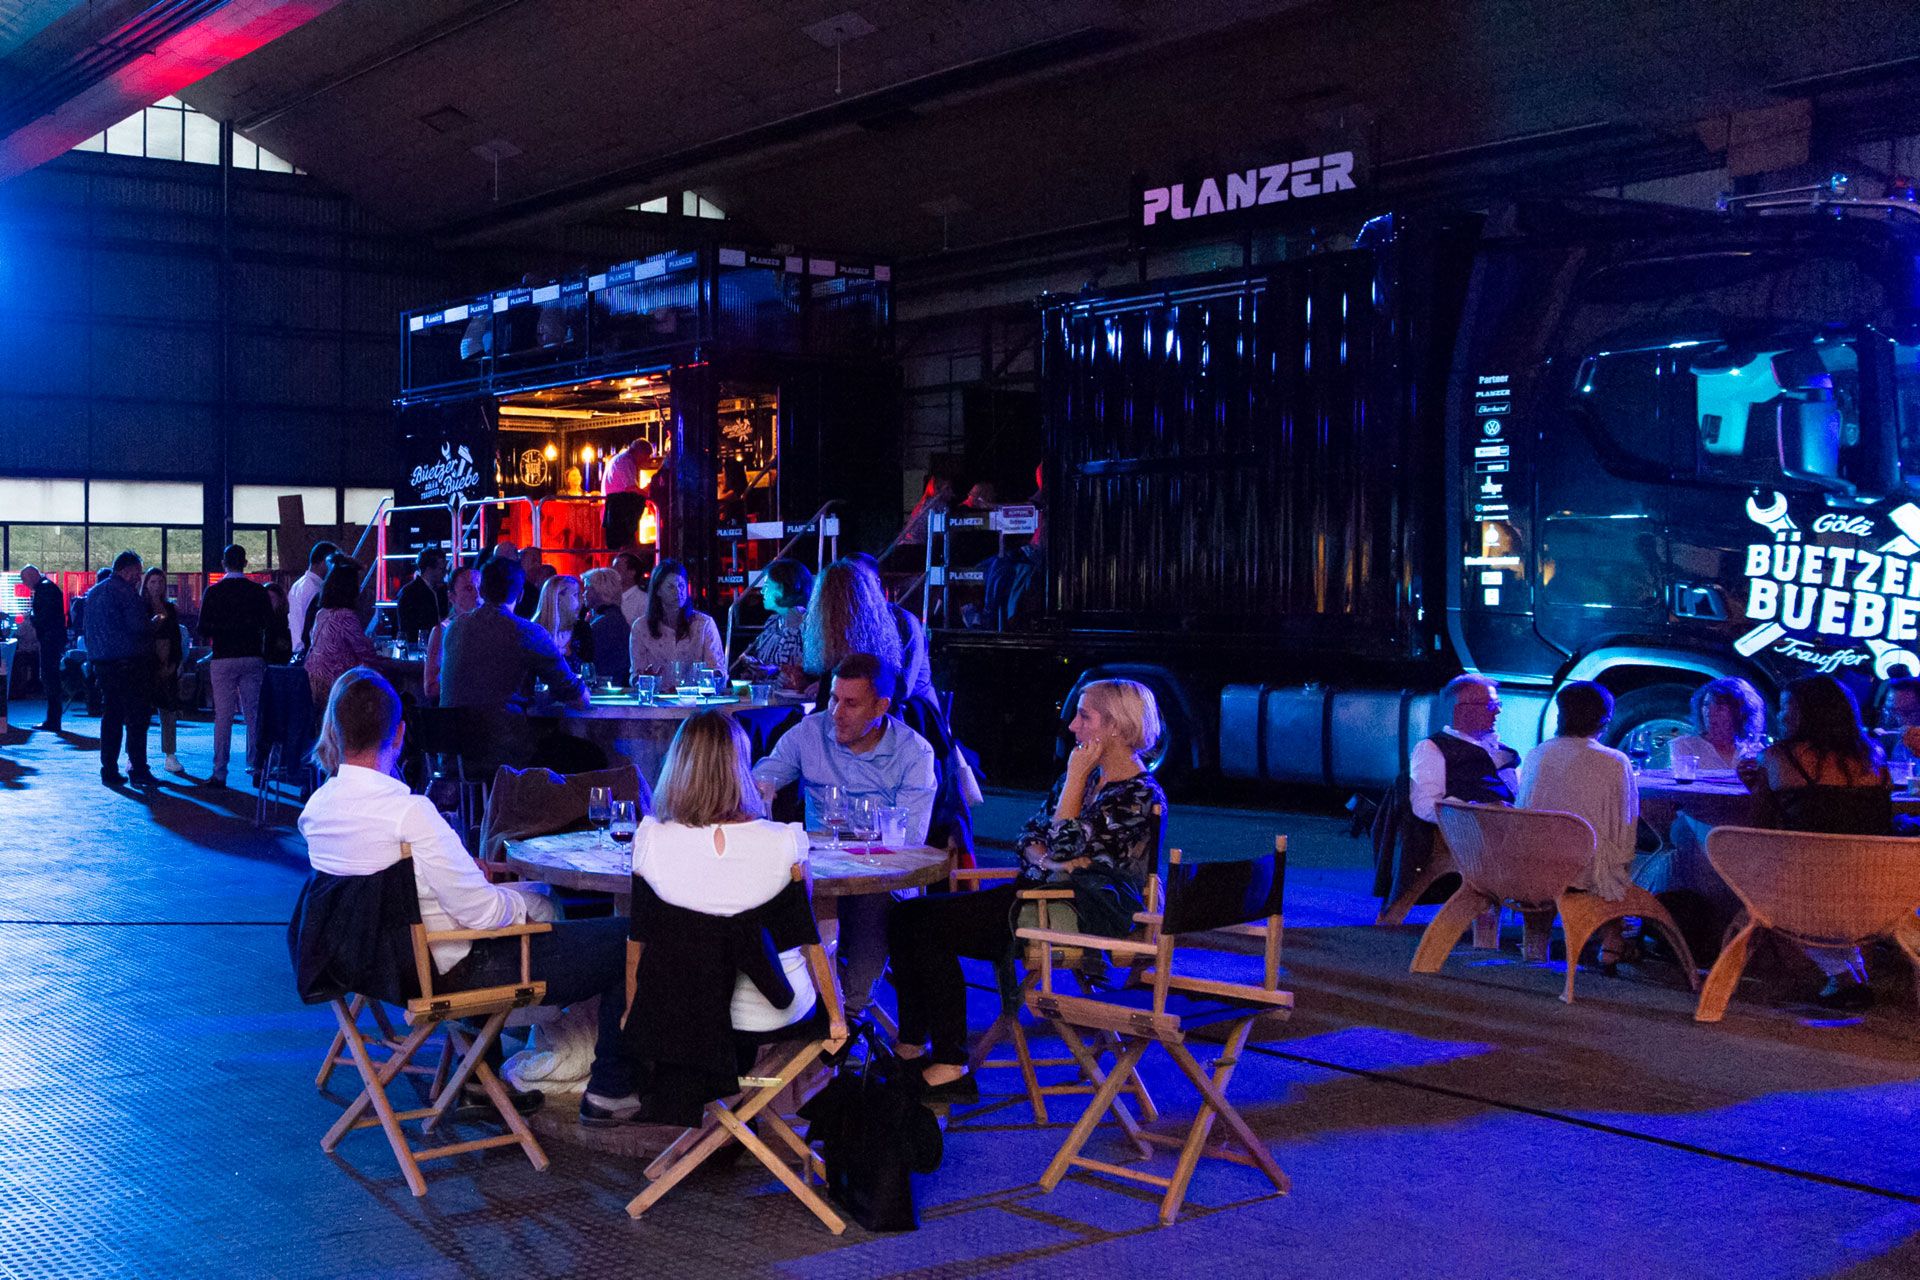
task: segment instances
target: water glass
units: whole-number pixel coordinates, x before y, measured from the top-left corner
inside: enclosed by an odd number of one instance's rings
[[[617,843],[629,843],[633,840],[637,825],[636,802],[627,800],[612,800],[610,808],[610,827],[613,840]]]
[[[640,674],[633,677],[636,702],[640,705],[654,705],[659,691],[659,677],[649,674]]]
[[[877,809],[878,842],[884,847],[898,849],[906,846],[909,812],[906,808],[897,806],[882,806]]]
[[[712,668],[709,672],[711,690],[715,696],[724,697],[730,696],[732,692],[732,684],[727,671],[723,668]]]
[[[1912,758],[1904,758],[1896,755],[1888,760],[1889,776],[1895,790],[1899,791],[1907,789],[1913,780],[1915,764]]]
[[[751,700],[754,705],[767,705],[770,701],[773,687],[771,683],[756,682],[749,685],[749,691]]]
[[[1698,756],[1689,752],[1674,752],[1671,756],[1671,764],[1674,781],[1678,784],[1691,784],[1696,780],[1698,768]]]
[[[611,793],[610,788],[603,786],[590,787],[588,801],[588,818],[598,827],[604,829],[610,818]]]
[[[596,684],[596,672],[593,662],[584,662],[579,664],[577,674],[584,684],[590,689]]]

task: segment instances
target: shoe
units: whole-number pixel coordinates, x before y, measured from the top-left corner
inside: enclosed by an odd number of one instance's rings
[[[498,1113],[486,1091],[477,1083],[470,1081],[462,1087],[459,1104],[450,1118],[459,1121],[497,1119]],[[501,1084],[516,1112],[523,1117],[538,1111],[545,1102],[545,1094],[538,1090],[517,1090],[502,1079]]]
[[[36,727],[41,731],[57,733],[61,731],[62,726],[57,722],[43,722]]]
[[[1814,999],[1815,1004],[1825,1009],[1848,1012],[1864,1011],[1873,1005],[1873,995],[1870,987],[1849,977],[1834,976],[1830,978]]]
[[[226,789],[227,784],[225,779],[221,777],[210,777],[202,784],[206,789],[218,791]]]
[[[972,1072],[968,1072],[959,1077],[940,1085],[923,1085],[922,1100],[928,1102],[957,1100],[962,1101],[976,1100],[979,1096],[978,1084]]]
[[[101,779],[104,785],[113,788],[119,788],[126,784],[126,778],[114,770],[102,770]]]
[[[185,767],[174,754],[166,754],[164,761],[164,767],[167,772],[175,774],[184,774],[186,771]]]
[[[629,1095],[628,1099],[617,1100],[612,1106],[602,1105],[592,1100],[593,1095],[583,1094],[579,1110],[580,1123],[587,1128],[611,1128],[640,1123],[641,1101],[636,1095]]]
[[[128,781],[133,785],[143,787],[156,787],[160,785],[160,780],[148,770],[130,771],[128,775]]]

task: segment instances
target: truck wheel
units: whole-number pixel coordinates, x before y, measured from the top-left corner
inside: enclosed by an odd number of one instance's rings
[[[1117,666],[1086,671],[1076,682],[1063,707],[1059,746],[1056,754],[1057,764],[1064,769],[1066,756],[1073,746],[1067,727],[1076,711],[1082,689],[1094,680],[1120,678],[1133,680],[1146,686],[1153,694],[1162,722],[1162,738],[1142,756],[1148,771],[1169,795],[1183,794],[1199,769],[1198,736],[1203,726],[1184,688],[1160,668]]]
[[[1667,745],[1674,737],[1695,731],[1691,712],[1692,688],[1676,684],[1663,684],[1630,691],[1617,700],[1612,720],[1603,737],[1603,742],[1633,755],[1644,750],[1646,767],[1661,768],[1668,766]]]

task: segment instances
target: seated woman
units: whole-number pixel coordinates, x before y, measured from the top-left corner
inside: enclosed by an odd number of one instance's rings
[[[779,689],[810,696],[817,685],[804,671],[804,627],[814,575],[801,562],[783,556],[770,564],[760,582],[761,600],[770,618],[741,660],[773,673]]]
[[[398,664],[378,654],[357,611],[362,585],[362,571],[358,563],[343,555],[332,558],[315,606],[310,635],[305,654],[305,665],[314,705],[324,707],[336,678],[355,666],[369,666],[387,675],[400,668]]]
[[[792,868],[806,861],[809,841],[802,823],[783,824],[764,820],[762,800],[752,780],[748,736],[731,715],[711,710],[688,718],[676,732],[664,760],[655,798],[655,814],[643,820],[633,840],[633,870],[667,905],[711,916],[735,916],[770,903],[790,884]],[[823,1011],[801,948],[779,952],[779,965],[794,995],[785,1008],[775,1006],[747,974],[737,976],[730,1011],[740,1071],[748,1070],[759,1046],[794,1035],[794,1027]],[[658,1097],[649,1100],[648,1115],[670,1115],[676,1108]]]
[[[593,663],[598,678],[622,685],[628,683],[629,655],[629,626],[621,608],[622,590],[618,573],[612,568],[596,568],[588,571],[582,578],[587,608],[587,624],[591,638],[591,648],[584,659]]]
[[[1019,889],[1051,884],[1072,886],[1074,901],[1049,903],[1049,922],[1056,928],[1122,938],[1133,930],[1133,914],[1143,909],[1145,884],[1153,872],[1165,796],[1139,758],[1161,735],[1161,723],[1151,690],[1131,680],[1102,680],[1085,686],[1070,728],[1077,743],[1044,808],[1027,823],[1019,837],[1020,875],[1012,884],[969,893],[939,894],[897,904],[889,928],[894,983],[899,1001],[899,1053],[918,1058],[927,1045],[924,1075],[931,1096],[970,1096],[976,1090],[967,1068],[965,989],[959,958],[999,961],[1014,943]]]
[[[471,566],[463,566],[454,570],[448,580],[450,610],[448,617],[437,622],[428,634],[425,644],[423,683],[425,698],[430,705],[438,705],[440,693],[440,675],[444,654],[444,642],[447,629],[453,619],[472,612],[479,605],[479,571]]]
[[[1863,729],[1853,693],[1830,675],[1811,675],[1787,684],[1781,698],[1781,739],[1739,774],[1755,797],[1754,826],[1836,834],[1891,835],[1893,818],[1890,781],[1882,750]],[[1815,1000],[1825,1007],[1857,1010],[1872,1003],[1862,956],[1855,947],[1808,947],[1804,950],[1829,978]]]
[[[1765,746],[1766,707],[1757,690],[1744,679],[1733,677],[1714,680],[1700,687],[1692,698],[1692,715],[1696,732],[1671,739],[1668,755],[1693,754],[1702,770],[1734,770],[1742,756],[1756,754]]]
[[[371,875],[398,861],[403,843],[410,845],[422,919],[430,932],[494,928],[552,918],[551,904],[522,886],[490,884],[456,834],[426,797],[415,795],[395,776],[406,736],[399,696],[378,672],[362,667],[344,672],[332,686],[313,758],[330,777],[307,802],[298,823],[313,868],[336,875]],[[547,983],[546,1005],[565,1005],[602,996],[595,1059],[581,1113],[623,1118],[637,1109],[630,1064],[619,1028],[625,1005],[626,920],[609,918],[556,923],[550,932],[530,936],[531,976]],[[520,938],[433,943],[436,990],[451,991],[514,984],[520,980]],[[515,1096],[521,1110],[530,1111],[542,1101],[538,1092]]]
[[[572,575],[556,574],[541,585],[534,621],[551,635],[562,656],[576,669],[594,659],[590,625],[583,617],[581,579]]]
[[[650,580],[646,612],[631,625],[629,647],[630,671],[633,676],[649,674],[661,677],[660,690],[669,693],[675,689],[674,663],[702,663],[723,671],[727,666],[724,645],[714,618],[690,606],[691,594],[686,569],[677,561],[665,558],[657,563]]]

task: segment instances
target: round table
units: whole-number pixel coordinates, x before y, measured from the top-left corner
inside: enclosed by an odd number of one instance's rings
[[[665,752],[681,722],[701,712],[715,710],[734,716],[748,732],[755,758],[764,755],[779,732],[800,718],[805,709],[797,702],[781,701],[759,704],[731,696],[684,699],[670,694],[651,704],[638,704],[629,692],[616,695],[596,694],[586,706],[556,706],[539,708],[534,715],[556,719],[563,733],[594,742],[607,752],[609,759],[626,758],[634,764],[651,788],[657,784]]]
[[[631,845],[613,843],[598,831],[579,831],[506,842],[505,864],[520,875],[566,888],[612,894],[619,914],[628,912],[631,884]],[[816,915],[823,924],[838,918],[834,899],[933,885],[946,879],[950,856],[944,851],[918,846],[880,853],[813,847],[809,855]]]
[[[1695,782],[1684,785],[1675,781],[1670,769],[1644,770],[1636,779],[1641,817],[1664,839],[1678,813],[1684,812],[1707,826],[1751,825],[1755,799],[1738,777],[1730,771],[1703,771]],[[1898,813],[1920,813],[1920,797],[1907,790],[1895,794],[1894,807]]]

